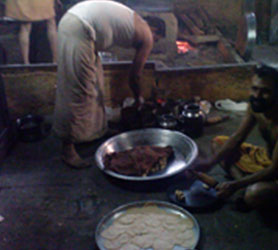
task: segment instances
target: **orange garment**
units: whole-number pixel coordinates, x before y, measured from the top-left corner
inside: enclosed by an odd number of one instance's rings
[[[54,17],[55,15],[54,0],[6,0],[5,16],[13,18],[17,20],[29,22],[38,21],[49,19]]]
[[[235,165],[244,172],[247,173],[253,173],[263,169],[269,166],[272,162],[269,158],[266,150],[262,147],[257,146],[247,143],[242,143],[239,150],[240,156],[239,161],[236,162]],[[220,146],[224,145],[229,138],[228,136],[218,136],[213,139],[213,143],[215,143],[219,145]]]

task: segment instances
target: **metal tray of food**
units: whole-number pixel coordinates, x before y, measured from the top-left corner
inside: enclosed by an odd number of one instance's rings
[[[192,223],[190,229],[186,229],[187,233],[183,240],[186,240],[186,236],[190,230],[192,238],[187,247],[172,243],[173,247],[172,250],[177,250],[194,249],[198,244],[200,237],[200,229],[199,225],[197,221],[191,213],[184,209],[176,205],[167,202],[161,201],[150,200],[148,201],[140,201],[136,202],[128,203],[117,208],[102,218],[98,224],[95,233],[95,238],[97,246],[101,250],[107,250],[111,249],[106,247],[106,242],[107,238],[103,237],[114,226],[121,226],[119,224],[115,225],[120,219],[127,215],[136,214],[136,213],[140,214],[141,209],[149,209],[147,206],[154,207],[162,212],[162,216],[166,215],[165,219],[160,219],[161,225],[157,226],[145,224],[142,228],[142,232],[138,232],[139,237],[147,234],[146,232],[152,228],[148,228],[152,226],[157,229],[162,228],[166,225],[167,215],[180,218],[179,224],[172,223],[173,228],[165,233],[157,234],[155,240],[162,241],[168,238],[169,241],[173,240],[173,235],[177,235],[176,228],[183,223],[183,220]],[[113,231],[117,234],[112,236],[114,246],[110,246],[113,248],[116,244],[119,249],[138,249],[151,250],[155,248],[151,247],[141,247],[135,244],[136,240],[134,235],[129,239],[125,239],[122,234],[130,234],[133,230],[129,228],[127,232],[123,232],[120,227],[119,230]],[[140,219],[134,224],[136,225],[140,224]],[[149,210],[145,210],[147,211],[144,215],[148,216]],[[156,215],[158,216],[161,214],[153,213],[152,217]],[[164,241],[164,246],[168,243]],[[127,226],[124,223],[123,226]],[[123,242],[124,238],[125,240],[124,244]]]
[[[109,175],[123,180],[136,181],[143,181],[156,180],[172,176],[186,169],[196,158],[198,154],[198,148],[196,144],[192,139],[180,132],[165,129],[153,128],[147,128],[149,129],[132,130],[134,131],[124,132],[109,139],[100,145],[95,154],[95,160],[98,167],[104,172]],[[162,146],[160,147],[172,146],[174,153],[174,155],[167,165],[165,169],[147,176],[132,176],[124,175],[105,169],[104,162],[104,155],[131,149],[137,146],[143,146],[145,145]]]

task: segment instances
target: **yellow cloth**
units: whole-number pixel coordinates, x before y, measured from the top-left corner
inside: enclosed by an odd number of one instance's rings
[[[30,22],[35,21],[39,21],[49,19],[55,16],[54,0],[7,0],[6,2],[5,15],[6,16],[13,18],[17,20]]]
[[[262,147],[257,146],[247,143],[243,143],[240,147],[240,159],[234,164],[245,173],[253,173],[263,169],[269,166],[272,162],[269,158],[266,150]],[[219,144],[217,145],[221,146],[230,138],[227,136],[218,136],[213,139],[213,142]]]

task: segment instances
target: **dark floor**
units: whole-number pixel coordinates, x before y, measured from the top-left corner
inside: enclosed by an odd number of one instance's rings
[[[44,250],[88,250],[97,249],[94,238],[95,227],[103,216],[118,206],[134,201],[145,200],[157,200],[168,201],[166,193],[167,187],[177,181],[178,177],[148,185],[137,184],[127,185],[109,178],[94,164],[92,168],[84,170],[74,170],[64,165],[59,159],[60,145],[59,141],[51,135],[43,140],[33,143],[18,142],[1,165],[0,186],[0,214],[4,219],[0,224],[0,249],[7,250]],[[277,228],[277,212],[267,211],[268,217],[256,211],[245,213],[235,211],[232,199],[219,208],[211,211],[201,212],[192,211],[201,229],[201,236],[197,249],[206,250],[224,249],[247,250],[277,249],[277,240],[278,235]],[[225,122],[205,128],[204,135],[195,140],[199,148],[200,156],[210,155],[209,141],[216,135],[223,134],[229,135],[235,130],[244,114],[238,113],[230,113],[231,119]],[[104,139],[96,142],[79,147],[79,152],[84,156],[93,158],[96,149]],[[223,170],[218,166],[209,173],[220,181],[225,178]],[[255,130],[249,138],[249,142],[259,144],[263,143]]]
[[[96,226],[102,217],[118,206],[134,201],[147,200],[154,200],[169,201],[166,194],[167,188],[181,179],[186,181],[181,175],[162,181],[145,184],[124,183],[108,177],[94,164],[92,168],[84,170],[74,170],[64,165],[59,157],[61,143],[51,135],[40,142],[29,143],[17,142],[7,157],[1,165],[0,172],[0,250],[89,250],[97,249],[94,237]],[[200,212],[191,211],[197,220],[201,230],[201,235],[197,250],[271,250],[277,249],[278,225],[277,211],[270,209],[263,212],[255,211],[244,213],[234,210],[233,198],[217,209]],[[199,157],[210,156],[210,141],[214,136],[219,134],[230,135],[237,127],[243,117],[243,113],[230,113],[231,119],[225,122],[205,128],[203,136],[195,140],[199,149]],[[278,47],[260,46],[255,49],[253,59],[262,61],[278,66]],[[97,148],[106,138],[98,141],[80,146],[78,151],[85,157],[89,157],[93,160],[94,154]],[[225,180],[225,175],[221,167],[217,166],[209,173],[220,181]],[[263,145],[263,141],[255,130],[247,140],[252,143]]]

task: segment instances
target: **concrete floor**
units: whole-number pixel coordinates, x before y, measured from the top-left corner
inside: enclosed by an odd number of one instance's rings
[[[165,180],[146,184],[123,183],[108,177],[94,164],[90,169],[82,170],[76,170],[69,168],[62,163],[59,158],[60,142],[50,134],[47,138],[38,142],[29,143],[17,142],[1,166],[0,173],[0,214],[4,220],[0,222],[0,249],[7,250],[90,250],[97,249],[94,238],[94,233],[97,225],[101,218],[115,208],[126,203],[142,200],[154,200],[169,201],[166,194],[168,186],[182,179],[182,175]],[[248,250],[277,249],[278,225],[277,212],[268,210],[264,213],[256,211],[245,213],[234,210],[233,198],[220,207],[211,211],[201,212],[192,211],[199,224],[201,231],[201,235],[197,250]],[[223,134],[230,135],[237,127],[243,116],[243,113],[229,113],[232,117],[228,121],[212,126],[206,127],[203,136],[195,140],[199,148],[201,158],[210,154],[209,142],[216,135]],[[83,145],[77,149],[85,157],[89,157],[93,160],[94,153],[98,146],[107,138]],[[223,170],[218,166],[209,173],[220,181],[226,179]],[[262,139],[256,135],[258,131],[254,131],[247,141],[262,145]]]
[[[182,174],[163,181],[152,182],[147,184],[123,183],[107,176],[94,164],[90,169],[82,170],[76,170],[69,168],[62,163],[59,157],[61,146],[59,140],[51,135],[38,142],[26,143],[18,141],[0,166],[0,250],[90,250],[97,249],[94,237],[96,227],[101,218],[118,206],[134,201],[147,200],[154,200],[169,201],[166,193],[169,186],[182,180],[187,181]],[[197,250],[271,250],[277,249],[278,225],[278,214],[275,208],[262,211],[252,211],[244,213],[235,210],[234,201],[235,196],[224,204],[216,209],[203,212],[191,211],[197,220],[201,230],[201,235]],[[229,113],[232,119],[216,125],[206,127],[203,135],[195,140],[199,149],[199,157],[210,156],[210,150],[209,143],[213,137],[220,134],[229,135],[235,130],[243,117],[243,113]],[[253,55],[253,60],[264,61],[277,67],[278,52],[277,47],[263,46],[257,46]],[[92,159],[97,148],[106,138],[91,143],[80,145],[78,149],[82,156]],[[225,180],[225,172],[217,166],[209,173],[220,181]],[[264,145],[262,140],[258,135],[258,131],[253,131],[247,142]]]

